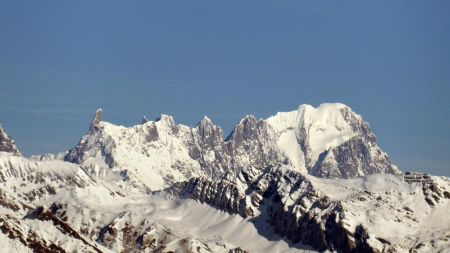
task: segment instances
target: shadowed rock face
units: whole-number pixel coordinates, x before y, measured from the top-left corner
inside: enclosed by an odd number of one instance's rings
[[[12,140],[4,130],[0,127],[0,151],[10,153],[14,155],[20,156],[21,154],[19,150],[17,148],[14,140]]]
[[[396,166],[392,164],[388,155],[379,148],[376,143],[376,137],[371,131],[367,122],[365,122],[347,107],[345,107],[339,110],[346,122],[351,126],[352,130],[355,134],[352,138],[337,146],[324,151],[319,157],[316,163],[309,169],[309,173],[315,176],[327,178],[355,178],[376,173],[399,174],[400,172]]]
[[[410,172],[405,172],[403,175],[406,182],[410,184],[414,184],[417,183],[422,185],[422,190],[426,201],[430,206],[434,206],[443,199],[450,199],[450,192],[440,188],[439,187],[436,182],[434,182],[430,175],[426,173]]]
[[[244,217],[254,217],[255,224],[269,223],[275,233],[289,239],[294,243],[301,243],[312,247],[317,250],[322,251],[328,250],[340,252],[379,252],[367,244],[366,240],[368,236],[366,229],[361,225],[350,232],[343,222],[345,215],[344,209],[339,201],[332,201],[326,196],[318,192],[309,180],[298,173],[275,168],[262,171],[251,170],[243,171],[235,182],[223,182],[217,183],[199,178],[174,186],[169,190],[182,196],[192,198],[233,214],[238,214]],[[294,194],[297,198],[292,198]]]
[[[206,175],[214,177],[225,174],[230,165],[230,160],[227,153],[224,141],[223,132],[221,128],[213,124],[209,118],[205,117],[197,124],[197,126],[190,131],[191,142],[185,142],[188,147],[190,157],[198,162],[201,168],[205,170]]]
[[[320,155],[318,161],[312,168],[309,173],[315,176],[327,178],[354,178],[381,172],[389,174],[398,174],[399,170],[391,163],[389,157],[383,152],[369,139],[362,136],[355,136],[355,137],[334,148],[327,150]]]
[[[396,252],[404,246],[396,245],[389,240],[376,235],[362,223],[350,227],[351,217],[356,211],[364,214],[365,210],[351,211],[355,202],[362,202],[371,201],[378,208],[388,209],[389,216],[398,209],[392,207],[398,200],[396,196],[387,201],[392,193],[383,191],[378,193],[360,189],[349,195],[351,199],[334,200],[311,180],[312,178],[284,168],[284,164],[264,169],[245,168],[234,179],[216,182],[203,178],[196,178],[183,183],[177,184],[168,190],[183,197],[195,199],[230,213],[241,215],[254,221],[256,227],[264,234],[268,227],[260,224],[268,224],[273,231],[294,243],[299,243],[310,246],[318,251],[353,252]],[[450,197],[450,193],[445,190],[445,186],[436,182],[428,174],[407,173],[403,176],[389,176],[398,184],[418,184],[418,188],[424,192],[423,196],[417,196],[429,204],[430,208],[442,208]],[[417,218],[412,217],[414,212],[411,208],[399,206],[407,211],[405,217],[408,221],[400,219],[396,222],[409,222],[413,224],[418,223]],[[342,190],[348,189],[346,185]]]
[[[91,131],[96,129],[98,126],[98,125],[102,120],[102,109],[98,108],[96,112],[93,119],[92,120],[89,130]]]
[[[232,167],[236,170],[240,170],[247,167],[264,168],[270,165],[276,164],[279,161],[283,160],[283,157],[276,144],[277,140],[273,131],[269,126],[265,120],[257,120],[254,116],[250,115],[243,119],[236,126],[228,139],[227,148],[230,158],[232,161]]]

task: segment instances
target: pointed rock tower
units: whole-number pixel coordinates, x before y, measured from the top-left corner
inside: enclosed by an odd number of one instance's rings
[[[102,120],[102,114],[103,112],[101,108],[98,108],[96,112],[94,117],[91,123],[89,130],[92,131],[97,129],[98,125]]]

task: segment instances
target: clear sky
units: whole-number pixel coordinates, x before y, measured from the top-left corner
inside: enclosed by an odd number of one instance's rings
[[[300,104],[307,103],[316,106],[324,102],[341,102],[350,106],[370,123],[380,145],[403,170],[412,169],[450,177],[450,1],[260,1],[241,0],[229,1],[0,1],[0,121],[26,155],[61,151],[74,146],[86,131],[97,106],[104,108],[104,120],[118,124],[130,125],[139,123],[143,114],[155,119],[161,113],[172,114],[179,123],[195,125],[205,114],[229,133],[235,123],[247,113],[264,118],[277,112],[295,110]]]

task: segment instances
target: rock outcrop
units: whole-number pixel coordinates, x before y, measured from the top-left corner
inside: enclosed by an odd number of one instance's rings
[[[6,152],[14,155],[21,156],[21,153],[16,146],[15,141],[8,136],[8,135],[2,127],[0,125],[0,152]]]
[[[103,112],[101,108],[100,108],[98,109],[97,109],[95,114],[91,122],[91,124],[89,130],[92,131],[96,129],[101,121],[102,121],[102,114]]]

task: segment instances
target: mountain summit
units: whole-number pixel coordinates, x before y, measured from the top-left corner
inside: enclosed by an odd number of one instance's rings
[[[278,134],[278,145],[296,168],[306,168],[309,173],[316,176],[330,178],[353,178],[376,173],[398,174],[399,170],[391,163],[389,157],[377,146],[375,136],[371,131],[368,123],[363,120],[361,116],[352,111],[350,107],[339,103],[333,104],[323,104],[316,108],[309,105],[301,105],[296,112],[279,113],[266,120]]]

